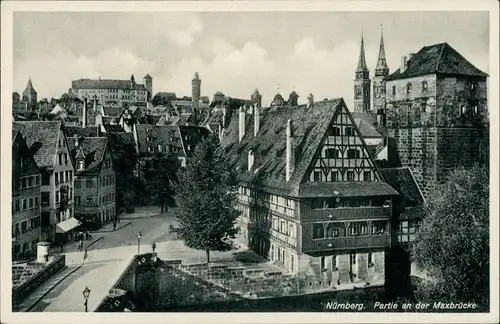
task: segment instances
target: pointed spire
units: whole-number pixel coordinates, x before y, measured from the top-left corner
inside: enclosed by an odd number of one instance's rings
[[[381,71],[388,70],[388,67],[386,61],[385,50],[383,36],[383,27],[381,24],[381,36],[379,54],[376,69]]]
[[[358,64],[358,68],[357,66],[356,72],[361,72],[368,71],[367,65],[366,63],[364,47],[363,33],[362,32],[361,39],[361,46],[359,59]]]
[[[34,89],[33,85],[32,84],[31,78],[30,76],[25,90],[25,91],[36,92]]]

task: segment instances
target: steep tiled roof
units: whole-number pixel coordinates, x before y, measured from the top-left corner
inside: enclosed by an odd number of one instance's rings
[[[183,146],[185,150],[187,158],[191,156],[195,149],[197,144],[199,143],[205,138],[209,136],[209,132],[207,128],[196,126],[179,126],[179,129]]]
[[[158,145],[161,145],[163,150],[170,148],[172,153],[178,156],[185,156],[178,126],[174,126],[166,125],[162,126],[147,124],[135,125],[137,136],[137,144],[139,152],[142,156],[148,156],[154,153],[147,150],[149,146],[154,152],[158,152]],[[171,149],[177,147],[177,151]]]
[[[98,172],[104,157],[108,143],[107,137],[82,137],[79,139],[78,148],[74,140],[68,139],[68,148],[71,156],[74,161],[77,155],[80,147],[85,157],[85,172]]]
[[[338,182],[326,184],[301,184],[308,168],[332,120],[345,105],[344,101],[340,98],[315,103],[313,107],[308,108],[304,105],[293,107],[281,107],[261,108],[259,112],[260,116],[260,126],[257,136],[253,136],[254,128],[254,115],[246,114],[245,123],[245,134],[241,142],[238,142],[239,134],[239,113],[235,114],[228,125],[221,143],[227,154],[228,163],[235,169],[240,170],[239,179],[245,183],[257,186],[264,186],[268,192],[273,192],[285,195],[298,196],[306,196],[312,194],[319,194],[318,187],[327,187],[330,191],[338,185],[340,190],[346,190],[345,185]],[[285,180],[286,164],[285,158],[286,140],[286,128],[288,119],[292,120],[292,127],[295,167],[289,182]],[[372,196],[381,193],[397,193],[385,183],[380,183],[376,185],[367,185],[362,193],[366,195],[368,190]],[[254,165],[251,171],[247,171],[248,159],[248,152],[250,148],[254,153]],[[353,186],[357,188],[365,182]]]
[[[53,167],[56,160],[56,156],[60,131],[62,123],[59,121],[25,121],[21,122],[13,122],[13,129],[19,130],[25,139],[28,146],[34,157],[37,164],[40,168],[48,168]]]
[[[185,125],[190,122],[192,121],[193,114],[191,113],[187,114],[181,114],[178,119],[177,121],[177,125]]]
[[[109,116],[118,117],[123,113],[124,109],[120,106],[103,106],[102,108],[105,116]]]
[[[439,73],[438,74],[472,76],[487,77],[488,75],[478,69],[471,63],[461,55],[447,43],[442,43],[424,47],[410,59],[407,61],[407,68],[402,74],[399,69],[387,77],[386,80],[391,80],[400,79],[422,75]]]
[[[72,88],[75,89],[128,89],[141,90],[146,91],[146,90],[143,84],[137,84],[130,81],[132,80],[115,80],[103,79],[99,80],[87,79],[76,80],[72,81]]]
[[[366,181],[368,182],[312,182],[304,183],[300,185],[299,197],[330,197],[334,196],[345,197],[368,196],[380,196],[397,195],[396,191],[384,182]]]
[[[96,126],[86,127],[86,128],[75,126],[69,126],[63,125],[63,130],[65,135],[68,139],[73,137],[76,133],[79,137],[97,137],[98,135],[98,127]]]
[[[383,138],[383,136],[376,130],[374,126],[371,125],[362,119],[359,119],[355,118],[355,121],[361,133],[364,138]]]
[[[424,199],[414,177],[413,176],[411,170],[407,167],[400,167],[398,168],[390,168],[380,169],[380,170],[386,181],[389,184],[401,194],[406,200],[412,204],[417,205],[423,205]]]

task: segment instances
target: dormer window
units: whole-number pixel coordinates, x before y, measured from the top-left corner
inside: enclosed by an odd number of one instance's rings
[[[77,163],[77,167],[78,171],[84,171],[84,161],[82,160],[78,160]]]
[[[477,82],[475,81],[471,81],[470,84],[470,88],[472,91],[477,89]]]

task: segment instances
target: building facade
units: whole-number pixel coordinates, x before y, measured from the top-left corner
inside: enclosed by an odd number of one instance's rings
[[[383,284],[385,274],[385,249],[390,247],[391,199],[398,193],[385,182],[370,156],[359,130],[343,99],[335,99],[295,107],[263,108],[254,110],[253,114],[247,114],[243,109],[232,119],[223,136],[222,143],[228,155],[228,163],[239,172],[238,210],[242,212],[238,220],[239,238],[246,241],[251,249],[281,266],[284,271],[294,274],[310,276],[326,287],[372,283]]]
[[[105,104],[116,103],[121,104],[125,103],[132,104],[146,104],[148,100],[148,94],[149,90],[145,87],[147,86],[152,88],[152,77],[149,81],[145,76],[144,80],[149,82],[146,84],[137,84],[132,76],[130,80],[88,79],[72,80],[72,90],[80,100],[84,100],[84,98],[92,99],[95,98],[101,103]]]
[[[460,166],[471,166],[475,163],[488,163],[488,139],[487,74],[478,69],[446,43],[442,43],[424,47],[409,58],[403,57],[400,68],[386,78],[386,126],[389,136],[395,140],[398,154],[403,166],[410,167],[425,197],[429,195],[437,184],[445,181],[450,171]]]
[[[357,68],[355,72],[354,89],[354,113],[367,112],[370,110],[371,90],[371,81],[369,75],[369,71],[367,67],[365,56],[364,45],[364,41],[362,36],[361,41],[361,46],[359,59]]]
[[[115,173],[107,137],[81,137],[76,134],[73,137],[68,139],[68,146],[76,167],[75,172],[75,217],[87,228],[96,229],[116,218],[116,188]]]
[[[36,255],[36,247],[41,235],[41,207],[40,203],[41,197],[41,175],[37,165],[22,134],[19,130],[14,130],[12,141],[12,256],[13,260],[30,259]]]
[[[62,129],[62,123],[59,121],[55,122],[43,121],[28,121],[26,122],[13,122],[13,129],[21,131],[26,140],[26,142],[32,153],[41,173],[41,219],[42,231],[41,240],[51,242],[55,242],[56,238],[55,233],[68,233],[78,226],[78,222],[73,218],[74,214],[73,195],[74,170],[72,161],[70,156],[66,139]]]

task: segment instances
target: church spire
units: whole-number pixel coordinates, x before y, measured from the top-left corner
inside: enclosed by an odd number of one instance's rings
[[[368,71],[368,70],[365,57],[364,45],[363,34],[361,36],[361,47],[359,59],[358,64],[358,68],[357,66],[356,72],[363,72]]]
[[[36,93],[36,92],[32,84],[31,78],[29,78],[27,85],[25,89],[25,92],[32,92]]]
[[[386,62],[385,50],[383,36],[383,28],[381,25],[381,36],[379,54],[378,59],[376,67],[376,71],[378,71],[382,73],[389,70],[389,69]]]

